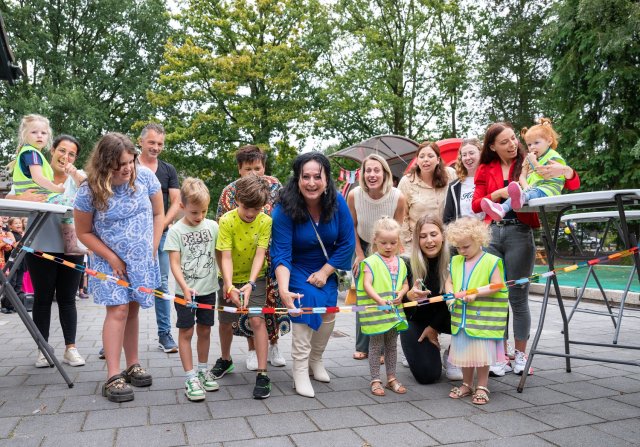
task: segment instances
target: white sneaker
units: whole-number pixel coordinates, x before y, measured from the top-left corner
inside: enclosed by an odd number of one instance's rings
[[[527,360],[527,356],[525,353],[515,350],[515,358],[513,367],[513,371],[515,374],[522,375],[525,369]],[[534,370],[530,367],[527,375],[532,375]]]
[[[401,358],[401,364],[405,367],[409,368],[409,363],[404,355],[402,353]]]
[[[255,350],[251,350],[253,351],[249,351],[247,356],[246,363],[247,370],[254,371],[258,369],[258,364],[257,355]]]
[[[284,357],[279,353],[279,349],[277,344],[270,344],[269,346],[268,359],[269,363],[273,366],[280,367],[286,366],[286,361]]]
[[[448,380],[455,381],[459,381],[463,380],[463,376],[461,368],[449,363],[448,359],[449,351],[449,347],[444,352],[442,358],[442,365],[445,370],[445,374]]]
[[[73,347],[66,350],[63,357],[63,363],[69,364],[69,365],[74,367],[81,366],[85,366],[85,360],[78,352],[77,348]]]
[[[515,350],[513,345],[508,341],[507,342],[506,354],[510,360],[514,360],[515,358]]]
[[[511,363],[508,357],[505,357],[505,360],[502,362],[498,362],[491,365],[489,369],[489,375],[492,377],[503,377],[507,373],[512,372],[513,370]]]
[[[40,368],[50,367],[49,363],[42,352],[38,349],[38,355],[37,359],[35,363],[35,367]]]

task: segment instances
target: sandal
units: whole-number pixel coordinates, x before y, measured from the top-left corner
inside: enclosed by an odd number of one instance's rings
[[[473,388],[466,383],[463,382],[461,386],[459,387],[454,387],[450,390],[449,397],[453,399],[460,399],[471,395],[475,392]],[[464,386],[467,390],[465,391],[461,390]]]
[[[472,403],[476,405],[484,405],[488,403],[489,403],[490,399],[489,398],[489,394],[490,392],[488,388],[483,386],[478,386],[477,391],[473,394]]]
[[[368,354],[363,352],[357,351],[353,354],[353,359],[358,360],[363,360],[368,358]]]
[[[371,382],[371,392],[374,396],[378,396],[380,397],[385,395],[385,392],[383,386],[382,388],[382,383],[380,380],[376,380]]]
[[[387,382],[386,388],[398,394],[405,394],[407,391],[406,387],[403,386],[398,380],[394,378]]]
[[[121,374],[117,374],[108,379],[102,386],[102,395],[112,402],[125,402],[134,400],[134,393],[130,385],[126,383],[125,378]]]

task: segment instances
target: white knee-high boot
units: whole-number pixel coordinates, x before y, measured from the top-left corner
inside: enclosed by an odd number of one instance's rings
[[[292,349],[291,354],[293,362],[292,366],[292,370],[294,382],[294,387],[297,393],[306,397],[314,397],[315,395],[309,376],[309,358],[311,350],[311,340],[314,331],[307,324],[292,323]]]
[[[322,357],[329,339],[333,331],[335,324],[335,318],[329,322],[323,322],[318,330],[313,333],[311,340],[311,351],[309,361],[309,370],[315,380],[326,383],[330,382],[330,377],[323,364]]]

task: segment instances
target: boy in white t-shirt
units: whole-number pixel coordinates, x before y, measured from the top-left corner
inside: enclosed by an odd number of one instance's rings
[[[209,192],[205,184],[200,179],[188,178],[182,184],[180,206],[185,216],[169,229],[165,243],[164,250],[169,252],[170,265],[177,284],[183,293],[175,296],[185,299],[186,305],[174,302],[177,313],[178,340],[180,357],[186,375],[185,394],[190,401],[200,401],[205,399],[206,391],[216,391],[219,387],[208,369],[208,357],[211,329],[214,324],[216,297],[219,286],[217,278],[218,273],[215,257],[215,247],[218,235],[218,224],[214,221],[206,218],[210,199]],[[195,325],[196,329],[198,365],[196,370],[193,366],[191,343]],[[212,305],[212,309],[194,308],[192,303]]]

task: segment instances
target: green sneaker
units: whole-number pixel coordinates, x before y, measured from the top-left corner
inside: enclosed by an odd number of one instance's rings
[[[270,396],[271,386],[270,378],[265,374],[258,374],[256,378],[256,384],[253,391],[253,395],[254,399],[265,399]]]
[[[212,376],[216,380],[221,379],[224,375],[233,371],[234,369],[234,365],[232,360],[224,360],[220,357],[210,371]]]
[[[185,380],[185,394],[187,398],[191,401],[201,401],[205,399],[206,395],[205,391],[197,377],[196,377]]]
[[[216,391],[219,389],[219,385],[214,379],[209,371],[205,370],[199,370],[197,373],[197,377],[205,391]]]

